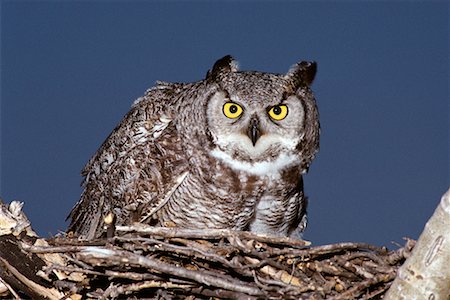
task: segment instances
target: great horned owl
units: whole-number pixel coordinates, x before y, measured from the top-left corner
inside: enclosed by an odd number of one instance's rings
[[[222,228],[285,236],[297,236],[306,227],[306,211],[307,201],[304,195],[302,174],[306,172],[318,149],[319,141],[319,124],[317,107],[310,87],[316,72],[316,62],[301,62],[296,64],[285,74],[239,71],[235,60],[230,56],[226,56],[216,62],[204,80],[189,84],[160,82],[135,101],[130,111],[113,131],[82,171],[84,192],[70,214],[71,222],[68,230],[85,239],[92,239],[102,235],[105,215],[112,211],[116,216],[118,225],[139,222],[162,226],[169,225],[187,228]]]

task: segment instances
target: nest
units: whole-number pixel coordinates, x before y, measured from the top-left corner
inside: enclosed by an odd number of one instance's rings
[[[25,234],[9,234],[0,236],[0,281],[6,288],[5,293],[17,298],[25,297],[59,299],[112,299],[117,298],[186,299],[208,299],[212,298],[246,299],[381,299],[395,277],[398,269],[412,250],[415,241],[408,240],[405,246],[394,251],[362,243],[342,243],[311,247],[306,241],[225,230],[192,230],[135,225],[126,227],[117,226],[112,237],[93,241],[81,241],[67,236],[43,239]]]

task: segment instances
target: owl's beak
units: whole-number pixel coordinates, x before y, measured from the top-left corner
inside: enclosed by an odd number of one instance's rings
[[[252,142],[253,146],[255,146],[258,139],[260,138],[261,134],[259,126],[259,120],[256,116],[252,116],[251,118],[247,132],[247,134]]]

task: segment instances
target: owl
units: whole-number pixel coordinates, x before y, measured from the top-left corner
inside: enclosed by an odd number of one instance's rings
[[[160,82],[135,101],[131,109],[90,160],[82,171],[84,178],[81,198],[68,216],[71,220],[68,230],[83,239],[100,238],[104,232],[106,215],[114,213],[117,225],[126,225],[138,222],[156,226],[171,226],[183,228],[245,230],[261,234],[298,237],[306,226],[307,199],[304,194],[302,177],[319,149],[319,120],[316,102],[310,87],[316,72],[316,62],[303,62],[296,63],[285,75],[250,71],[239,71],[235,60],[229,55],[218,60],[207,73],[205,79],[192,83],[174,83]]]

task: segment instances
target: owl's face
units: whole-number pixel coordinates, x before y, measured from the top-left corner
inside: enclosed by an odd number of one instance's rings
[[[217,91],[211,98],[208,107],[209,128],[219,149],[233,156],[238,156],[245,160],[258,160],[267,156],[286,151],[293,151],[301,138],[304,121],[304,109],[301,102],[295,94],[286,94],[283,88],[283,80],[275,75],[252,73],[233,73],[228,84],[223,85],[221,90]]]
[[[311,125],[307,113],[317,114],[317,111],[310,111],[310,106],[305,101],[313,101],[314,99],[308,87],[314,75],[305,74],[305,70],[294,69],[284,75],[254,72],[238,72],[230,62],[228,69],[220,70],[214,79],[218,84],[218,89],[210,98],[207,107],[207,118],[209,130],[216,147],[212,154],[226,160],[231,160],[235,162],[252,163],[265,161],[270,162],[281,160],[285,163],[290,160],[298,160],[302,144],[308,131],[306,127]],[[211,72],[210,76],[214,76],[214,67]],[[316,73],[314,64],[312,72]],[[318,133],[318,122],[316,128]]]

